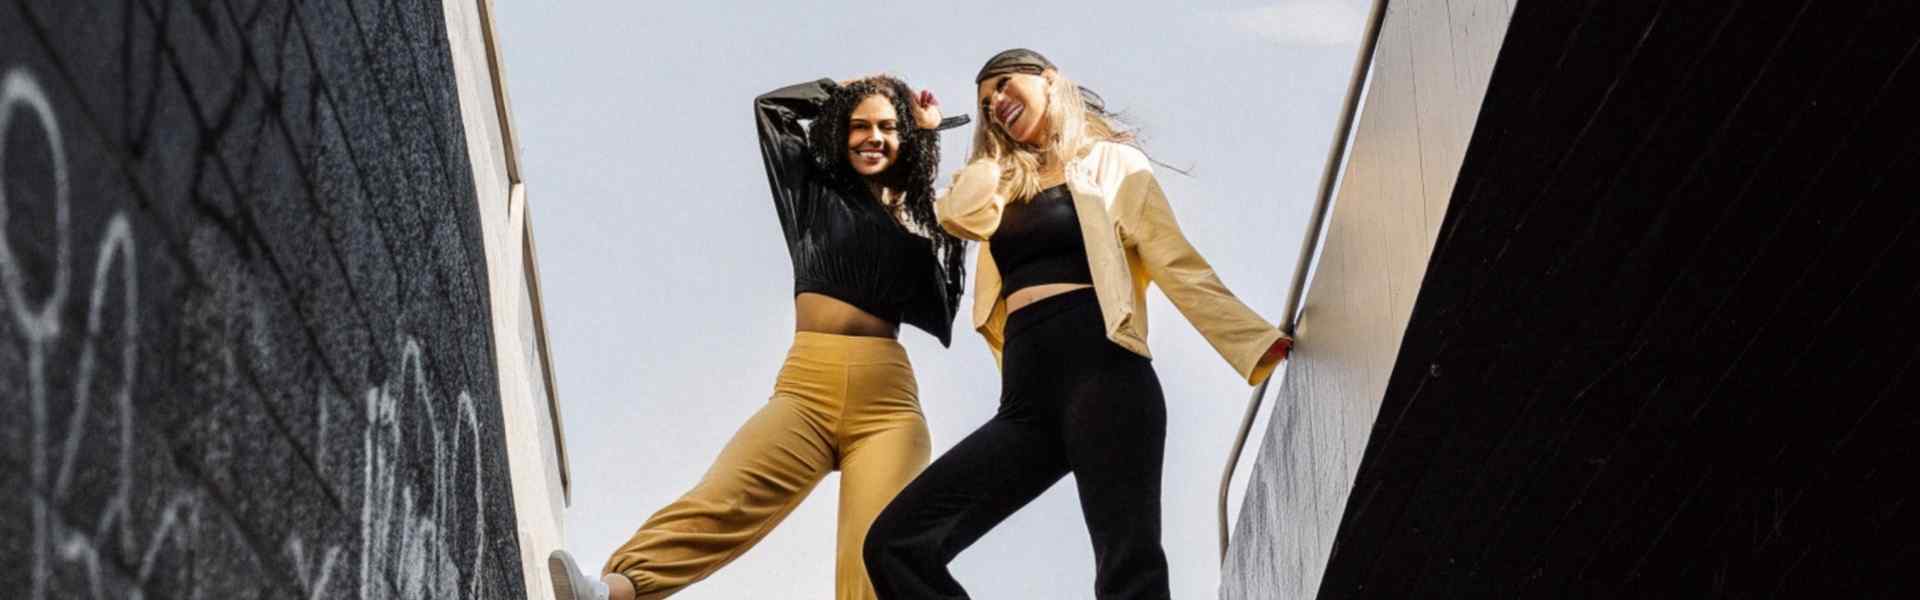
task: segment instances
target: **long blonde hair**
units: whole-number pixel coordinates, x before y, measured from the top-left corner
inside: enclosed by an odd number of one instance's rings
[[[978,107],[980,126],[976,126],[968,162],[989,158],[996,161],[1001,169],[1000,191],[1016,202],[1030,199],[1044,189],[1040,185],[1042,167],[1064,164],[1085,154],[1098,142],[1134,143],[1135,137],[1107,113],[1097,95],[1086,92],[1055,68],[1047,91],[1050,99],[1045,116],[1053,128],[1039,144],[1027,144],[1016,141],[1000,128],[993,126],[986,107]]]

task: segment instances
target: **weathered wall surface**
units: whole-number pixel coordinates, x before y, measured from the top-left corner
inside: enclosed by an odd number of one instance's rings
[[[1298,343],[1271,406],[1273,414],[1253,468],[1221,578],[1222,598],[1263,600],[1312,597],[1320,582],[1431,252],[1506,29],[1511,6],[1509,0],[1448,0],[1392,2],[1382,26],[1366,97],[1296,335]]]
[[[253,2],[70,2],[0,1],[0,420],[0,587],[27,597],[524,597],[498,396],[486,259],[441,4],[427,1]]]

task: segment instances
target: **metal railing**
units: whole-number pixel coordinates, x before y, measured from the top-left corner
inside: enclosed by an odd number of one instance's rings
[[[1388,0],[1374,0],[1352,72],[1345,101],[1322,174],[1317,201],[1299,254],[1282,318],[1281,330],[1289,336],[1293,336],[1297,324],[1299,307],[1308,274],[1319,245],[1319,240],[1331,202],[1339,170],[1345,161],[1348,140],[1371,64]],[[1272,377],[1258,385],[1250,399],[1220,484],[1218,503],[1219,549],[1222,564],[1226,560],[1229,544],[1228,504],[1230,484]]]

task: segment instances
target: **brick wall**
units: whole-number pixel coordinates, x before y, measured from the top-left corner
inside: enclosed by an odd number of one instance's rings
[[[0,587],[27,597],[523,597],[492,350],[485,259],[440,4],[418,0],[73,2],[69,0],[0,0],[0,490]]]

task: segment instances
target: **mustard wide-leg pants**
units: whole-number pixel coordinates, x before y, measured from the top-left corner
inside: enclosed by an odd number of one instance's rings
[[[768,403],[740,428],[699,482],[681,498],[658,511],[609,559],[602,572],[623,574],[631,580],[641,599],[664,598],[706,577],[747,551],[789,514],[832,469],[842,470],[836,565],[836,595],[839,600],[867,600],[875,597],[862,560],[862,546],[869,525],[885,505],[929,463],[930,437],[917,400],[917,386],[903,346],[893,339],[798,332]]]

